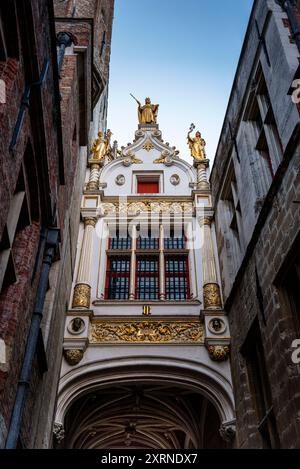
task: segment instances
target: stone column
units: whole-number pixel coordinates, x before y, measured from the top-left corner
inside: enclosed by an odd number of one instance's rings
[[[87,185],[87,190],[98,190],[99,186],[100,164],[91,164],[90,168],[90,172],[89,181]]]
[[[88,183],[86,188],[89,192],[89,190],[93,191],[99,189],[99,182],[101,170],[104,164],[102,161],[100,162],[96,160],[89,160],[90,170],[90,174]]]
[[[137,238],[137,234],[136,225],[133,225],[131,234],[132,238],[131,249],[131,254],[130,275],[130,281],[129,296],[129,300],[133,301],[135,298],[136,277],[136,254]]]
[[[85,227],[84,232],[81,250],[78,270],[72,305],[73,308],[90,308],[91,284],[91,268],[93,252],[93,241],[94,231],[97,220],[96,218],[85,218],[84,223]]]
[[[161,300],[165,300],[165,272],[164,251],[164,229],[163,225],[160,225],[159,247],[159,299]]]
[[[207,158],[206,160],[200,161],[194,161],[194,166],[197,170],[197,189],[200,190],[209,190],[209,183],[207,179],[207,175],[206,170],[209,165],[209,161]]]
[[[203,276],[203,287],[204,309],[218,309],[222,308],[222,305],[220,293],[220,288],[218,283],[215,258],[212,238],[211,229],[211,218],[207,217],[200,219],[200,223],[203,228],[203,245],[202,254]]]

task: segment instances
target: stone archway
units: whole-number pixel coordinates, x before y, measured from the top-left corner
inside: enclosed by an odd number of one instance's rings
[[[184,368],[177,359],[166,368],[163,364],[140,367],[136,362],[134,367],[127,359],[127,365],[113,367],[111,361],[109,367],[93,364],[85,365],[81,370],[73,371],[62,380],[59,396],[56,427],[61,447],[70,448],[104,449],[123,448],[138,449],[181,449],[226,448],[232,446],[227,437],[227,442],[221,437],[220,428],[224,428],[224,423],[231,423],[234,418],[233,402],[229,384],[215,372],[215,377],[209,369],[195,370]]]
[[[83,396],[73,403],[66,415],[65,422],[65,428],[66,436],[64,446],[68,448],[83,449],[112,449],[116,448],[173,449],[222,448],[228,447],[219,434],[220,420],[217,412],[209,400],[200,394],[187,389],[166,384],[142,383],[135,384],[129,383],[105,388]]]

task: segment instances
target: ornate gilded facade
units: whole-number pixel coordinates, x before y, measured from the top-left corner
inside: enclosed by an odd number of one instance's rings
[[[119,149],[117,143],[110,143],[111,130],[97,136],[91,148],[81,206],[81,221],[73,288],[66,320],[64,340],[64,360],[62,365],[55,428],[64,429],[64,437],[59,440],[60,447],[148,447],[143,435],[154,438],[156,448],[198,448],[213,445],[226,448],[232,444],[223,438],[221,428],[234,427],[234,409],[229,360],[230,334],[227,318],[223,310],[214,227],[214,218],[208,174],[209,161],[204,150],[205,140],[189,141],[196,153],[190,157],[190,162],[180,158],[178,150],[164,142],[157,120],[158,106],[147,99],[145,105],[138,108],[140,122],[133,143]],[[162,386],[171,385],[179,395],[187,391],[197,403],[204,399],[208,410],[206,417],[198,408],[196,421],[200,423],[201,418],[218,422],[212,430],[214,436],[209,443],[199,428],[193,435],[187,431],[182,436],[179,423],[171,432],[169,443],[163,443],[152,421],[153,415],[163,412],[161,406],[152,404],[151,418],[141,410],[146,402],[147,385],[151,381],[154,391],[164,400]],[[100,401],[105,394],[104,386],[121,393],[121,380],[139,403],[136,408],[136,417],[128,423],[126,403],[121,401],[117,410],[113,404],[108,415],[99,413],[93,425],[93,436],[83,444],[75,436],[71,421],[79,414],[78,402],[88,405],[87,396],[94,390]],[[110,419],[120,419],[120,431],[116,437],[110,426]],[[79,435],[87,430],[82,428],[74,432]],[[159,432],[168,426],[167,421]]]

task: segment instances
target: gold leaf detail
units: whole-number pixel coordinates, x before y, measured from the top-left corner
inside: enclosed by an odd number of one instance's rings
[[[191,343],[203,343],[204,339],[204,329],[202,324],[198,321],[192,321],[188,322],[184,321],[151,320],[151,321],[140,320],[127,322],[123,321],[109,321],[97,320],[92,323],[90,337],[90,343],[96,344],[111,343],[141,343],[145,344],[162,343],[180,343],[184,344]]]
[[[147,140],[143,146],[143,150],[144,149],[148,152],[152,150],[154,147],[154,146],[151,141]]]

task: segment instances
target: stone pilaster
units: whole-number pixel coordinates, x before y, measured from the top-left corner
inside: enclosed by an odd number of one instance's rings
[[[212,238],[211,229],[211,218],[205,217],[200,220],[201,225],[203,228],[203,246],[202,253],[203,275],[203,287],[204,309],[218,309],[222,308],[222,305],[220,292],[220,288],[218,283],[215,258]]]
[[[90,308],[91,283],[91,267],[92,261],[93,241],[94,231],[96,223],[96,218],[85,218],[84,223],[85,226],[82,244],[76,283],[74,290],[72,306],[74,308]]]
[[[194,166],[197,170],[197,189],[200,190],[209,190],[210,187],[207,178],[207,171],[206,171],[209,165],[209,161],[207,158],[206,160],[200,161],[194,161]]]

